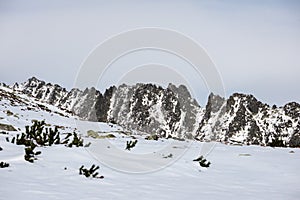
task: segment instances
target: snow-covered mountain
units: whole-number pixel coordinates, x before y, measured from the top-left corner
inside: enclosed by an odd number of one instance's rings
[[[115,89],[110,100],[110,108],[108,114],[108,120],[116,123],[131,130],[139,130],[139,131],[153,134],[157,134],[163,137],[175,137],[179,138],[188,137],[192,138],[196,131],[196,124],[198,124],[197,120],[201,118],[202,110],[196,101],[193,99],[185,86],[181,86],[177,87],[171,84],[165,89],[159,86],[151,84],[137,84],[133,86],[122,85]]]
[[[173,137],[182,138],[187,137],[192,138],[195,134],[202,115],[203,111],[195,100],[191,96],[186,87],[182,85],[178,87],[171,84],[166,89],[152,84],[137,84],[133,86],[122,85],[118,87],[113,86],[106,90],[103,94],[94,88],[88,88],[83,91],[76,89],[68,91],[60,86],[55,84],[46,83],[34,77],[21,84],[14,84],[11,88],[15,91],[26,94],[35,98],[40,101],[56,106],[61,109],[71,112],[83,119],[91,121],[112,122],[120,125],[128,129],[152,134],[156,134],[162,137]]]
[[[272,107],[257,100],[255,96],[235,93],[226,100],[219,96],[211,94],[208,99],[205,114],[198,128],[196,137],[200,140],[215,140],[223,142],[247,144],[253,144],[273,146],[284,146],[288,145],[292,147],[300,147],[300,105],[295,102],[288,103],[282,107],[272,106]]]
[[[25,94],[36,99],[38,101],[47,103],[57,107],[62,110],[73,114],[83,119],[91,121],[112,122],[117,124],[131,131],[137,131],[142,133],[155,134],[161,137],[186,138],[195,138],[202,141],[209,141],[214,140],[229,143],[253,144],[264,145],[300,147],[300,105],[295,102],[288,103],[282,107],[270,106],[259,101],[253,95],[248,95],[235,93],[227,99],[214,94],[210,94],[205,108],[200,107],[196,100],[192,98],[186,87],[182,85],[178,87],[171,84],[166,88],[159,87],[153,84],[138,84],[130,86],[124,84],[118,87],[113,86],[107,89],[103,94],[94,88],[88,88],[83,91],[76,88],[68,91],[60,86],[55,84],[46,83],[33,77],[21,84],[15,84],[9,87],[19,94]]]
[[[102,108],[109,110],[101,116],[107,119],[117,118],[125,126],[134,128],[134,123],[141,122],[141,126],[136,128],[143,129],[143,125],[154,114],[158,114],[153,117],[157,121],[162,120],[157,126],[170,122],[165,119],[176,112],[176,102],[181,103],[179,108],[181,121],[174,120],[174,126],[182,122],[180,129],[192,127],[188,124],[196,124],[194,128],[188,130],[198,132],[197,138],[201,139],[204,129],[206,134],[202,140],[210,139],[212,126],[216,130],[226,129],[229,124],[239,121],[237,111],[243,105],[247,111],[245,124],[249,123],[248,118],[256,120],[260,129],[259,119],[261,108],[265,108],[267,113],[273,111],[277,113],[266,119],[272,122],[281,116],[286,121],[291,118],[295,121],[299,120],[299,105],[293,103],[281,108],[273,109],[263,104],[253,104],[254,100],[251,96],[243,95],[233,95],[231,103],[215,95],[210,95],[210,99],[206,108],[201,108],[190,98],[184,86],[176,87],[171,85],[166,89],[151,85],[121,86],[107,91],[104,95],[90,89],[84,91],[74,90],[68,92],[61,88],[50,84],[41,85],[40,90],[32,83],[31,87],[23,87],[27,83],[14,86],[0,85],[0,199],[98,199],[132,199],[133,195],[140,194],[138,199],[200,199],[233,199],[242,197],[246,199],[298,199],[300,148],[271,148],[254,145],[246,146],[239,146],[210,143],[189,140],[181,141],[174,139],[157,138],[158,140],[149,140],[149,134],[145,135],[133,134],[119,126],[109,123],[84,121],[74,114],[80,110],[80,102],[89,101],[91,106],[101,105],[92,101],[98,98],[105,102],[114,102],[114,104],[101,104]],[[84,147],[68,147],[63,144],[36,146],[34,154],[35,161],[31,163],[25,160],[28,151],[26,146],[12,143],[12,139],[27,133],[25,129],[37,121],[45,120],[45,131],[57,128],[61,140],[71,133],[77,133],[83,140]],[[82,165],[88,168],[94,165],[99,166],[99,174],[105,179],[93,178],[87,178],[79,173]],[[136,121],[127,122],[126,118],[120,118],[116,115],[121,111],[126,114],[126,110],[122,105],[134,108],[128,117],[135,117]],[[202,167],[193,160],[199,157],[199,153],[209,160],[212,165],[208,168]],[[139,142],[131,151],[125,150],[127,142],[134,140]],[[143,111],[149,110],[149,114],[140,118],[134,115],[139,107]],[[47,91],[48,87],[49,94],[41,92],[43,99],[35,97],[40,91]],[[172,104],[167,105],[164,99],[173,99]],[[222,131],[214,136],[222,138]],[[224,125],[218,124],[217,115]],[[143,169],[156,169],[153,171],[142,171]],[[86,114],[91,111],[84,107]],[[135,107],[130,105],[138,105],[141,100],[141,105]],[[60,105],[64,98],[66,103]],[[228,103],[228,111],[224,109]],[[69,109],[73,107],[73,113]],[[170,133],[175,135],[172,129]],[[102,100],[107,98],[111,101]],[[164,118],[164,122],[159,116]],[[242,139],[247,139],[245,135]]]

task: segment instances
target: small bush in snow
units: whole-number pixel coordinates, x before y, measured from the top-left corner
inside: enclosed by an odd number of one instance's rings
[[[134,141],[128,141],[126,142],[126,146],[125,150],[129,150],[130,151],[134,146],[135,148],[135,144],[136,145],[138,141],[136,140]]]
[[[83,139],[74,132],[73,134],[69,133],[65,139],[66,143],[67,142],[69,141],[69,137],[73,135],[73,137],[72,141],[68,144],[66,144],[66,146],[71,148],[72,146],[81,147],[83,146]]]
[[[67,134],[67,136],[62,141],[60,138],[60,132],[59,134],[58,129],[56,126],[54,129],[50,128],[45,128],[46,124],[45,121],[40,121],[34,120],[32,126],[26,126],[25,129],[25,133],[19,134],[17,134],[17,136],[12,138],[10,142],[19,145],[24,145],[25,147],[25,155],[24,157],[26,161],[31,162],[35,162],[33,161],[37,159],[36,158],[35,156],[41,154],[40,150],[39,152],[34,152],[35,147],[40,146],[49,146],[61,144],[65,144],[68,147],[82,147],[83,145],[83,139],[74,132],[73,134],[71,133]],[[7,136],[6,140],[9,142],[9,138]]]
[[[19,134],[17,134],[17,136],[12,138],[11,143],[15,143],[19,145],[31,146],[31,143],[33,143],[40,146],[51,146],[54,144],[61,144],[60,136],[58,130],[57,126],[53,129],[49,128],[45,128],[45,121],[34,121],[32,126],[26,126],[25,129],[25,133]]]
[[[201,156],[196,159],[195,159],[192,161],[199,162],[200,166],[203,167],[208,168],[209,167],[211,163],[208,161],[201,155]]]
[[[34,150],[36,146],[34,144],[33,146],[27,147],[25,147],[25,152],[24,159],[29,162],[33,163],[35,159],[36,160],[37,158],[34,156],[39,155],[41,154],[41,151],[38,151],[34,152]]]
[[[96,172],[100,167],[98,166],[92,165],[90,169],[85,168],[83,164],[79,169],[79,175],[83,175],[88,178],[90,177],[94,178],[98,178],[102,179],[105,177],[101,176],[97,176],[100,174],[97,172]]]
[[[4,168],[9,167],[9,163],[4,162],[0,162],[0,168]]]

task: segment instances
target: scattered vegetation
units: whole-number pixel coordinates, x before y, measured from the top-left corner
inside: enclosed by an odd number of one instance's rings
[[[0,168],[4,168],[9,167],[9,163],[4,162],[0,162]]]
[[[54,144],[61,144],[60,136],[59,135],[58,130],[55,126],[54,130],[50,128],[48,128],[44,129],[45,123],[44,121],[34,121],[32,126],[31,127],[27,126],[25,128],[25,133],[19,134],[12,138],[11,143],[15,143],[18,145],[25,145],[26,147],[35,145],[36,146],[51,146]]]
[[[171,153],[165,156],[162,157],[164,158],[172,158],[173,156],[173,154]]]
[[[59,144],[63,144],[67,147],[83,147],[83,139],[75,132],[67,134],[63,141],[60,137],[57,125],[54,129],[50,128],[44,128],[48,125],[44,121],[40,121],[34,120],[32,126],[25,126],[25,133],[18,134],[10,140],[9,137],[6,137],[6,141],[19,145],[25,145],[25,152],[24,159],[32,164],[37,158],[36,156],[41,154],[41,151],[35,151],[36,147],[57,145]],[[103,179],[105,176],[99,176],[99,173],[97,171],[99,168],[99,166],[92,165],[91,168],[87,169],[82,165],[79,170],[79,174],[87,177]],[[1,162],[0,167],[1,168],[9,167],[9,163]],[[130,144],[130,148],[134,147],[137,141]],[[0,132],[3,134],[9,134],[4,132]],[[0,146],[0,152],[2,149]],[[66,166],[64,169],[67,170]],[[87,147],[90,143],[86,145]]]
[[[75,146],[78,147],[83,146],[83,140],[75,131],[72,135],[72,133],[68,133],[66,137],[62,140],[61,141],[60,134],[58,131],[58,129],[56,126],[54,129],[50,128],[45,128],[46,125],[44,121],[34,121],[32,126],[31,127],[27,126],[25,128],[25,133],[19,134],[12,138],[11,143],[15,143],[18,145],[32,146],[32,143],[36,145],[37,146],[50,146],[60,144],[64,144],[69,147]],[[70,141],[71,136],[72,136],[72,140]]]
[[[83,146],[86,148],[90,146],[91,144],[91,142],[88,143]]]
[[[33,146],[27,147],[25,147],[25,152],[24,159],[29,162],[33,163],[35,159],[36,160],[37,158],[34,156],[39,155],[41,154],[41,151],[38,151],[34,152],[34,150],[36,147],[34,144]]]
[[[195,159],[192,161],[199,162],[200,166],[203,167],[208,168],[209,167],[211,163],[208,161],[201,155],[201,156],[196,159]]]
[[[102,179],[105,177],[103,176],[99,176],[99,173],[96,171],[101,167],[93,165],[92,165],[90,169],[85,168],[83,164],[79,169],[79,175],[83,175],[88,178],[90,177],[93,178],[98,178]]]
[[[64,143],[68,143],[69,142],[69,138],[73,135],[73,137],[72,141],[68,144],[66,146],[71,148],[73,146],[78,147],[82,147],[83,145],[83,139],[79,136],[78,135],[76,132],[73,132],[73,134],[69,133],[68,134],[66,138],[65,139]]]
[[[8,135],[9,133],[4,131],[0,131],[0,134]]]
[[[11,116],[15,114],[9,110],[5,110],[7,111],[3,111],[8,115],[6,116]]]
[[[25,154],[24,159],[29,162],[35,162],[33,161],[37,159],[36,158],[35,156],[41,154],[40,150],[36,152],[33,150],[38,146],[49,146],[63,144],[68,147],[82,147],[83,145],[83,139],[76,133],[68,133],[66,137],[62,140],[61,141],[60,134],[58,131],[58,129],[56,126],[54,129],[50,128],[45,128],[46,124],[45,121],[40,121],[34,120],[32,126],[26,126],[25,129],[25,133],[19,134],[12,138],[10,142],[19,145],[24,145],[25,147]],[[9,142],[9,138],[5,139]]]
[[[138,141],[136,140],[132,141],[128,141],[126,142],[126,146],[125,150],[129,150],[129,151],[133,148],[134,148]]]

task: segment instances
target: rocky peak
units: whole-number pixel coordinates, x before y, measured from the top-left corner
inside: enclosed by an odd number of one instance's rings
[[[161,135],[163,137],[167,137],[171,136],[178,137],[185,137],[189,134],[192,134],[195,128],[196,116],[200,108],[191,97],[185,87],[181,86],[177,87],[173,85],[170,85],[166,88],[152,84],[137,84],[133,86],[128,86],[123,84],[114,91],[111,99],[111,107],[109,117],[110,121],[113,121],[127,128],[149,133]]]
[[[248,111],[249,111],[254,114],[256,114],[258,113],[260,109],[265,109],[263,108],[270,107],[266,104],[264,104],[256,99],[253,95],[249,95],[237,93],[235,93],[228,98],[226,107],[228,111],[233,108],[233,106],[237,103],[246,107]]]
[[[276,146],[281,146],[290,145],[295,146],[300,145],[299,128],[300,117],[299,116],[299,104],[293,102],[286,105],[282,108],[277,108],[276,106],[270,107],[269,105],[265,104],[258,100],[252,95],[241,94],[239,93],[234,93],[225,102],[224,99],[212,94],[209,96],[203,120],[199,125],[199,128],[197,132],[197,138],[201,140],[215,140],[232,143],[250,144],[254,144]],[[215,106],[211,106],[212,102],[214,102]]]
[[[31,78],[30,78],[25,82],[20,85],[21,86],[23,91],[26,93],[31,94],[35,91],[39,89],[46,84],[44,83],[46,82],[36,79],[38,78],[33,77]]]

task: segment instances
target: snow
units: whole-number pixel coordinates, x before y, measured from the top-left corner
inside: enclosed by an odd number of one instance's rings
[[[18,146],[9,143],[5,143],[1,141],[1,146],[5,149],[1,154],[1,160],[8,160],[12,167],[1,169],[0,189],[1,199],[108,199],[183,199],[187,198],[194,199],[297,199],[299,192],[299,172],[298,167],[300,162],[299,149],[293,149],[294,154],[289,153],[290,149],[274,149],[266,147],[250,146],[228,146],[218,143],[207,159],[213,164],[206,170],[202,169],[191,160],[198,156],[202,143],[194,143],[188,150],[183,157],[170,166],[152,173],[145,173],[139,174],[119,172],[104,165],[100,161],[96,160],[83,148],[67,148],[63,146],[56,146],[42,149],[42,154],[34,164],[28,163],[22,159],[23,149]],[[78,170],[81,165],[90,166],[94,164],[100,165],[100,173],[105,179],[89,179],[78,175]],[[142,165],[151,165],[143,160]],[[238,156],[245,153],[252,156]],[[125,161],[119,160],[121,166]]]
[[[0,200],[14,199],[33,200],[47,199],[68,200],[80,199],[84,200],[105,199],[137,199],[141,200],[152,199],[176,200],[187,199],[270,199],[299,199],[300,173],[299,169],[300,161],[300,149],[263,147],[259,146],[233,146],[217,143],[207,143],[191,141],[181,141],[162,139],[155,141],[145,140],[142,136],[137,137],[138,143],[131,151],[124,151],[126,141],[134,139],[122,133],[123,129],[119,126],[102,123],[82,121],[71,116],[67,118],[54,113],[50,113],[36,108],[32,110],[23,110],[28,106],[12,106],[3,98],[0,102],[0,112],[1,122],[9,124],[24,131],[25,125],[31,125],[31,119],[45,119],[48,124],[66,126],[62,132],[71,132],[75,130],[81,134],[86,143],[92,141],[91,147],[68,148],[63,145],[56,145],[49,147],[38,147],[37,150],[43,152],[34,163],[24,161],[24,146],[20,146],[6,142],[4,138],[14,136],[17,132],[9,132],[9,135],[0,134],[0,145],[3,149],[0,153],[0,161],[8,162],[11,166],[0,169]],[[91,179],[79,175],[80,166],[90,167],[93,163],[100,166],[99,174],[104,176],[104,179]],[[112,139],[94,139],[86,137],[86,130],[100,131],[102,133],[112,133],[118,137]],[[201,168],[198,163],[191,161],[196,158],[203,153],[206,159],[212,163],[209,168]],[[18,116],[8,116],[4,111],[9,110]],[[170,158],[162,158],[170,154],[174,155]],[[46,104],[50,109],[56,109]],[[35,102],[29,99],[31,104]]]

